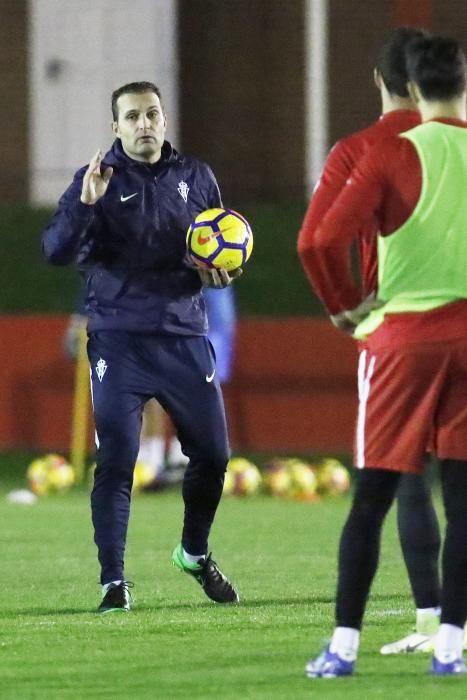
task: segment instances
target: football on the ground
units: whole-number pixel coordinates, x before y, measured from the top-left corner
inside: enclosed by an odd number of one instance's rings
[[[257,492],[261,484],[262,479],[261,474],[255,464],[248,460],[240,457],[230,459],[225,477],[224,486],[224,494],[228,495],[247,496],[252,495]]]
[[[75,475],[72,466],[67,462],[65,458],[57,454],[48,454],[32,461],[28,467],[26,474],[28,485],[31,491],[37,495],[43,495],[52,492],[60,492],[66,490],[75,483]]]
[[[199,267],[223,269],[231,271],[243,266],[250,257],[253,246],[253,235],[250,225],[242,215],[232,209],[213,208],[199,214],[189,228],[187,234],[187,247],[188,255],[192,262]]]
[[[350,488],[351,484],[350,474],[346,467],[338,460],[334,458],[327,458],[322,460],[317,472],[318,488],[318,492],[324,495],[336,495],[348,492]]]
[[[290,483],[288,493],[289,496],[297,500],[303,500],[312,501],[317,499],[317,478],[315,472],[309,464],[299,459],[286,459],[287,466],[290,476]]]
[[[291,474],[288,468],[287,461],[288,460],[276,458],[264,465],[264,487],[266,492],[273,496],[284,496],[288,495],[291,483]]]
[[[138,461],[135,465],[133,476],[133,484],[132,489],[133,493],[138,493],[154,481],[155,475],[155,470],[149,465],[144,462]]]

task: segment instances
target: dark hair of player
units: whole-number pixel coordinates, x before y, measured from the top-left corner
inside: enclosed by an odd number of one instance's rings
[[[142,94],[148,92],[152,92],[156,94],[161,101],[161,93],[158,87],[151,82],[143,81],[139,82],[134,82],[126,84],[117,89],[112,93],[111,102],[112,112],[114,121],[118,121],[118,114],[117,101],[120,96],[124,94]]]
[[[408,79],[406,67],[406,49],[410,42],[427,35],[424,30],[413,27],[405,26],[398,28],[389,34],[382,46],[375,68],[380,75],[389,93],[399,97],[409,97],[407,86]]]
[[[424,99],[431,101],[448,100],[460,96],[466,88],[466,73],[467,69],[466,58],[458,42],[451,38],[440,36],[434,36],[414,40],[407,48],[407,68],[409,79],[418,85]]]

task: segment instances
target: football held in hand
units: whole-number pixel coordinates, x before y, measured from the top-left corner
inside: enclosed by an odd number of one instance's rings
[[[230,209],[213,208],[199,214],[189,228],[187,234],[187,248],[189,256],[193,263],[199,267],[206,268],[222,268],[231,271],[244,266],[251,254],[253,246],[253,237],[250,225],[242,215]]]

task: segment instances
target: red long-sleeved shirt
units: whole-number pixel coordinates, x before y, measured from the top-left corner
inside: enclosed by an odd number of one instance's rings
[[[344,286],[345,280],[349,280],[348,270],[345,264],[344,276],[333,266],[329,269],[327,262],[327,255],[316,242],[316,232],[322,221],[344,188],[353,170],[367,152],[390,138],[419,124],[420,120],[418,112],[411,110],[396,110],[386,114],[368,127],[337,142],[328,156],[320,179],[309,204],[298,238],[298,251],[306,274],[313,288],[331,314],[354,307],[372,291],[376,288],[377,274],[376,234],[378,230],[376,220],[369,219],[363,223],[358,231],[352,230],[353,236],[357,239],[361,280],[361,290],[357,290],[350,275],[350,284]],[[334,294],[336,282],[340,288]]]
[[[299,243],[299,252],[308,277],[317,293],[331,314],[356,307],[361,299],[361,294],[352,277],[350,263],[350,251],[353,240],[361,240],[364,231],[368,241],[376,242],[377,234],[388,235],[398,229],[412,213],[419,199],[421,188],[421,165],[413,144],[407,139],[389,135],[368,148],[350,175],[336,200],[313,231],[301,229]],[[391,322],[391,340],[402,335],[421,340],[443,337],[447,338],[462,337],[467,333],[467,301],[460,301],[439,310],[422,314],[407,314],[393,315]],[[436,121],[467,128],[467,122],[453,119],[440,119]]]

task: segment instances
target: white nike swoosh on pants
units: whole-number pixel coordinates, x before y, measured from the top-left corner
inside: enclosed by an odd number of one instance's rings
[[[215,375],[216,370],[214,369],[211,375],[206,375],[205,380],[206,378],[206,382],[211,383]]]

